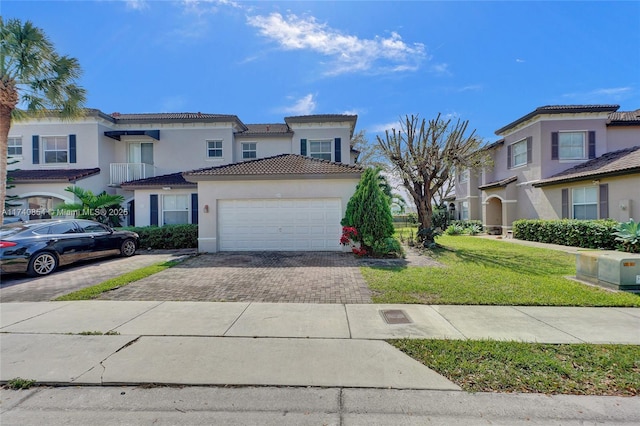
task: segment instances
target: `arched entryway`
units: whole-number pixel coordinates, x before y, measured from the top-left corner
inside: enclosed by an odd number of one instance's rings
[[[485,205],[485,213],[484,217],[485,221],[484,225],[487,233],[497,235],[502,234],[502,230],[504,225],[503,220],[503,206],[502,200],[498,197],[491,197],[486,200]]]

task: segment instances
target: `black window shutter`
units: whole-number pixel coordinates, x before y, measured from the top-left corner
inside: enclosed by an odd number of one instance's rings
[[[532,161],[532,137],[527,137],[526,141],[527,149],[527,164],[530,164]]]
[[[39,153],[39,136],[37,135],[33,135],[32,138],[32,163],[35,164],[39,164],[39,158],[40,160]]]
[[[552,132],[551,135],[551,159],[554,160],[558,160],[559,158],[559,141],[558,132]]]
[[[300,142],[300,153],[302,156],[306,156],[307,154],[307,140],[305,139],[301,139]]]
[[[562,200],[562,219],[566,219],[569,218],[569,190],[567,189],[562,189],[562,196],[561,194]]]
[[[592,159],[596,158],[596,135],[595,131],[589,131],[588,134],[588,159]]]
[[[69,136],[69,162],[71,163],[75,163],[77,162],[76,151],[76,135],[72,134],[70,135]]]
[[[605,219],[609,218],[608,199],[608,184],[600,184],[599,187],[599,219]]]
[[[341,138],[335,138],[335,150],[334,161],[337,162],[341,162]]]
[[[150,197],[150,225],[153,226],[158,226],[159,221],[158,220],[158,195],[156,194],[151,194]]]
[[[512,147],[513,146],[509,145],[507,147],[507,168],[510,169],[511,169],[512,165]]]
[[[198,194],[196,193],[192,193],[191,196],[191,223],[194,224],[198,224]]]

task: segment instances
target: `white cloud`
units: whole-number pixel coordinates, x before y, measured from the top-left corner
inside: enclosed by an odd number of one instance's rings
[[[518,63],[524,63],[525,61],[524,59],[516,58],[515,62],[516,61]]]
[[[483,88],[483,86],[479,84],[475,84],[473,85],[469,85],[461,87],[457,89],[458,92],[477,91],[481,91]]]
[[[387,123],[375,124],[368,130],[372,132],[373,133],[383,133],[387,130],[391,131],[391,129],[401,130],[400,129],[401,125],[399,120],[398,120],[391,122]]]
[[[299,99],[291,106],[283,108],[283,112],[294,115],[308,115],[313,113],[317,105],[313,94],[309,94]]]
[[[445,63],[441,63],[439,64],[435,64],[431,66],[431,71],[437,74],[444,75],[449,75],[453,74],[449,71],[449,65]]]
[[[126,7],[129,9],[136,10],[144,10],[149,8],[149,4],[147,0],[125,0]]]
[[[609,100],[617,101],[632,93],[634,89],[631,87],[616,87],[612,88],[602,88],[584,92],[578,92],[563,94],[562,96],[565,98],[578,99],[582,102],[593,103],[601,102]]]
[[[426,57],[424,45],[420,43],[408,44],[404,42],[399,34],[393,31],[389,37],[376,37],[372,39],[361,39],[356,36],[344,34],[339,31],[319,22],[313,17],[299,17],[293,14],[284,17],[279,13],[273,13],[267,16],[248,16],[248,25],[258,28],[261,35],[276,42],[285,50],[309,50],[333,58],[330,70],[325,74],[334,75],[352,72],[364,71],[391,72],[415,70]]]

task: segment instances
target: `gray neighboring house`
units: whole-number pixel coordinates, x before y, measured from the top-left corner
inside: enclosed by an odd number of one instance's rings
[[[458,219],[482,220],[484,226],[492,232],[506,234],[512,227],[513,221],[519,219],[589,219],[610,218],[621,221],[640,217],[640,110],[619,112],[619,105],[553,105],[540,107],[496,131],[501,139],[485,147],[493,159],[493,167],[480,171],[462,171],[457,177],[455,198],[449,206]]]

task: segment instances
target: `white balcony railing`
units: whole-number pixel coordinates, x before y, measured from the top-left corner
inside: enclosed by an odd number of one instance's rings
[[[143,163],[110,163],[110,185],[119,185],[124,182],[154,177],[154,165]]]

